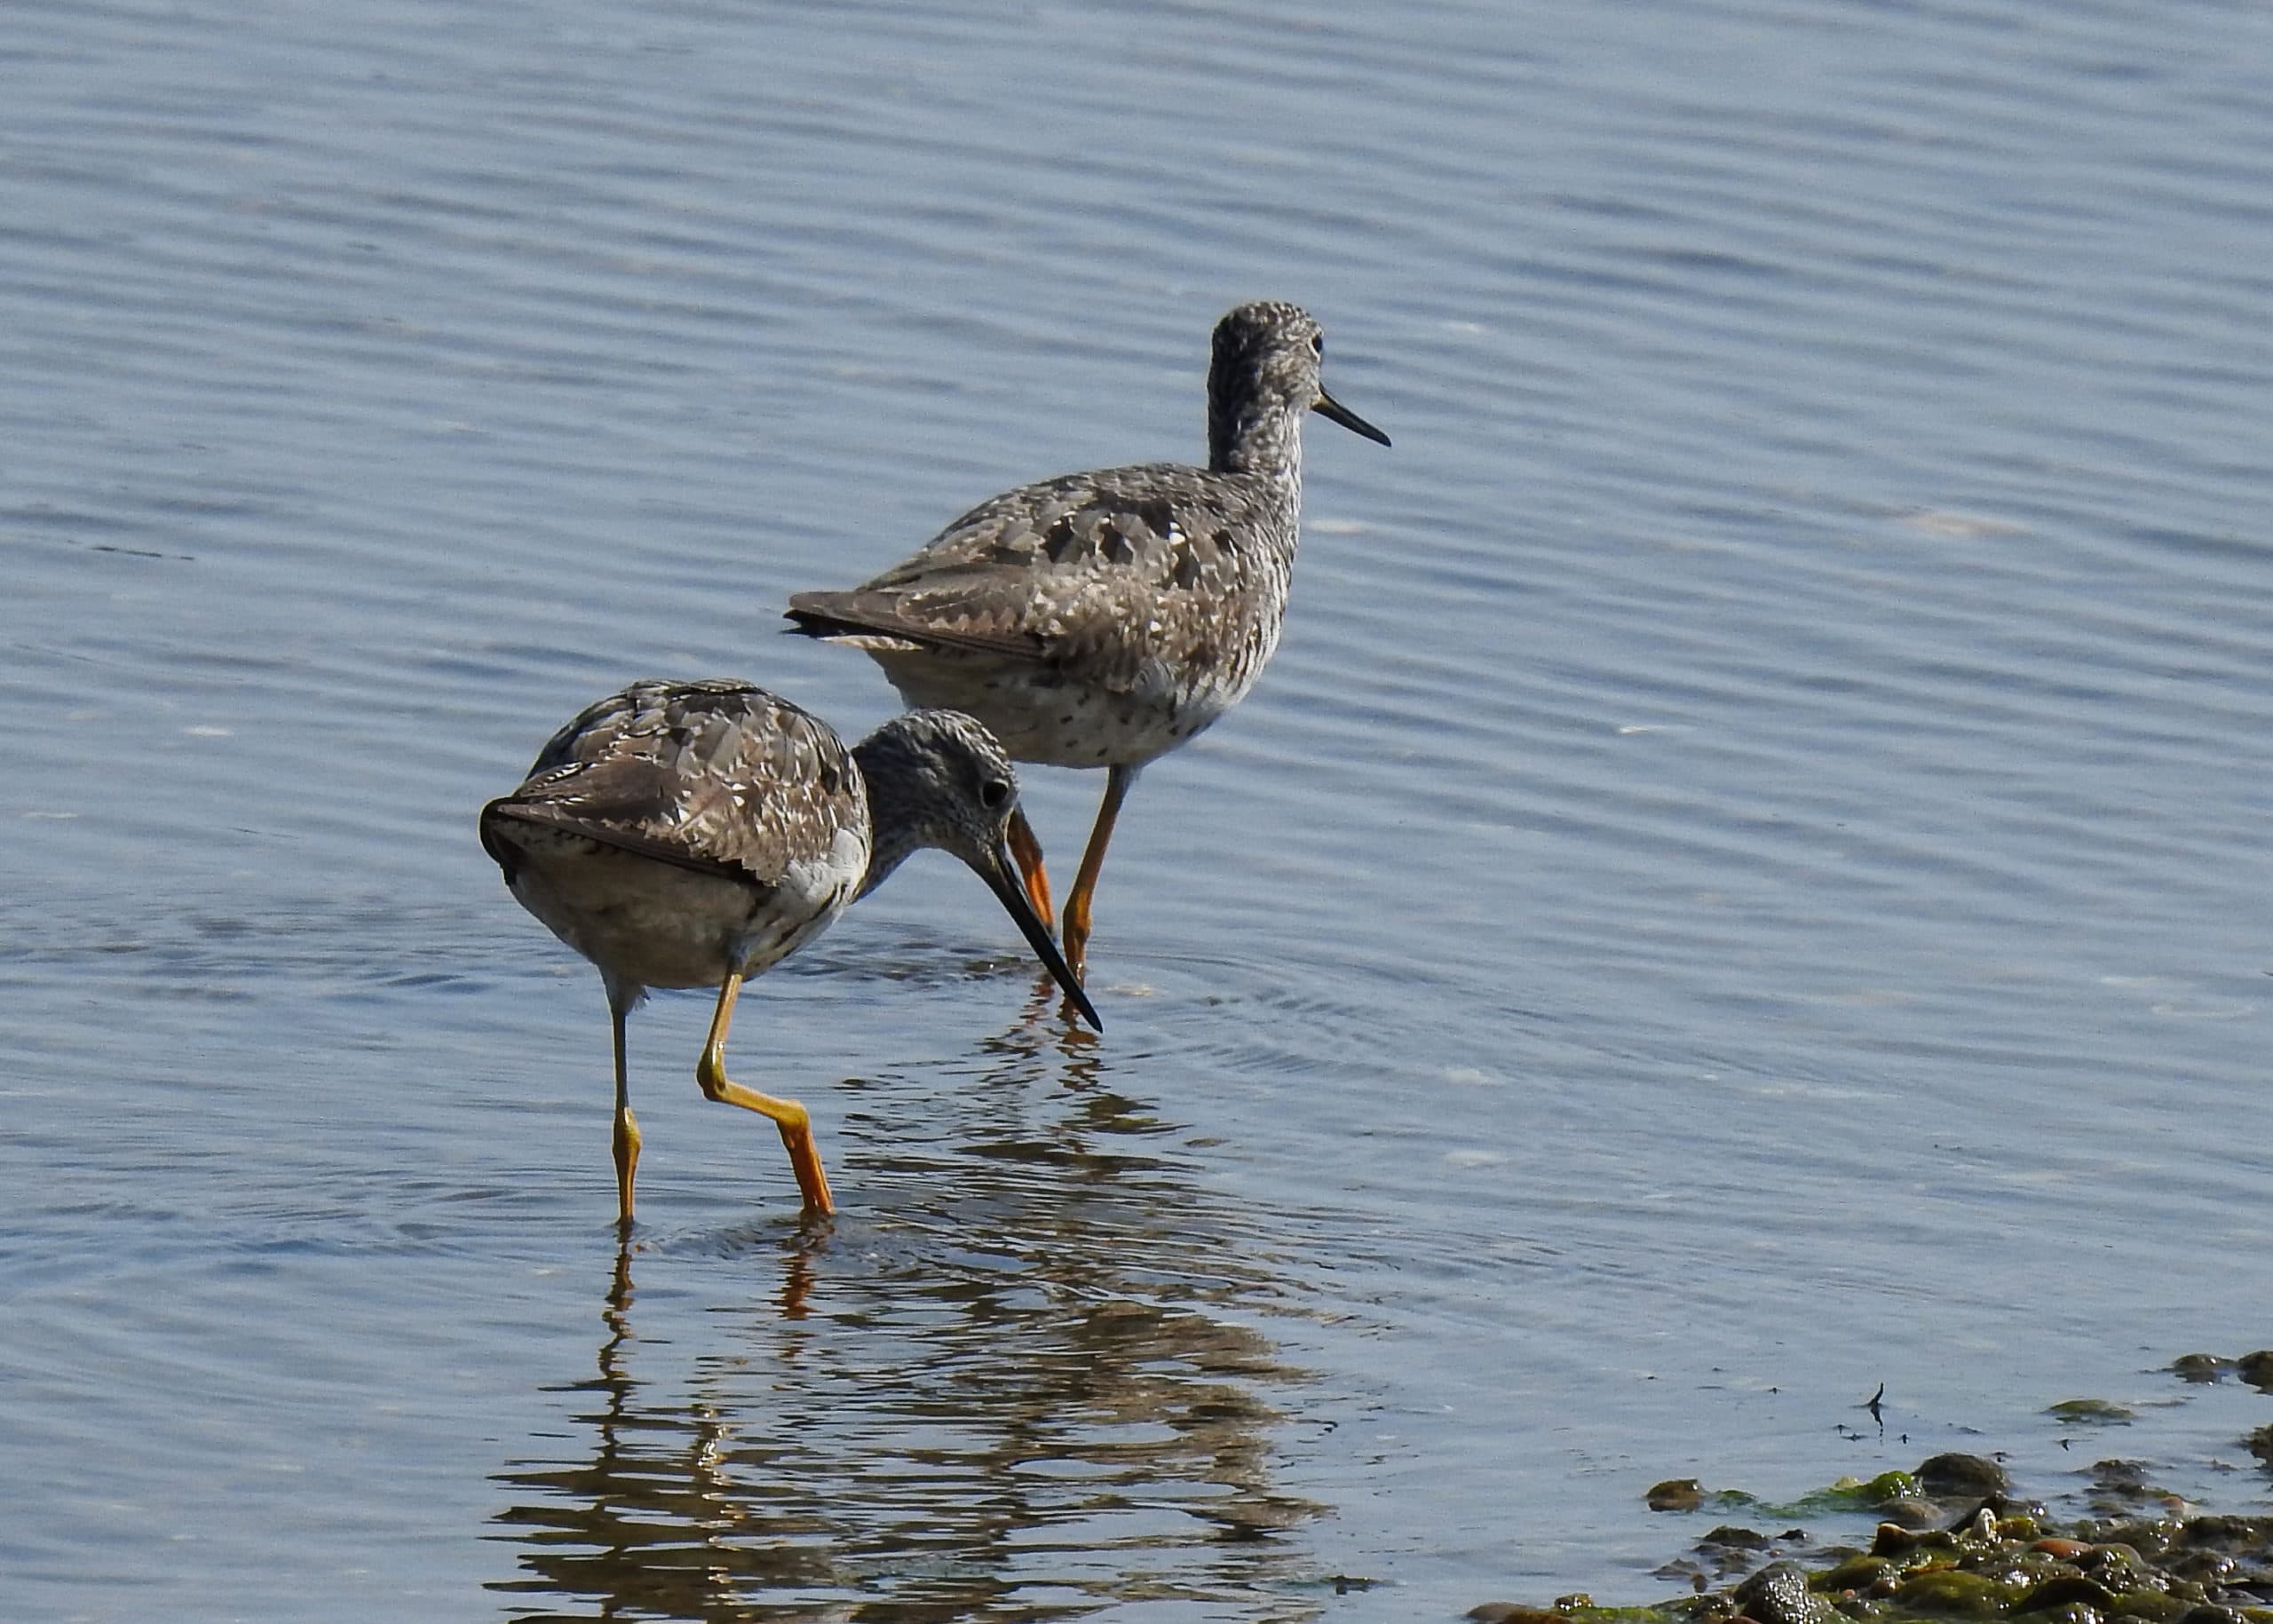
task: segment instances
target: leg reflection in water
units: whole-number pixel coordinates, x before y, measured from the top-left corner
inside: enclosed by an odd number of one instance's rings
[[[512,1501],[498,1519],[519,1546],[519,1574],[497,1587],[527,1612],[710,1619],[1041,1619],[1144,1598],[1200,1602],[1224,1619],[1303,1617],[1321,1567],[1301,1533],[1322,1509],[1273,1486],[1287,1430],[1279,1406],[1311,1378],[1285,1362],[1263,1327],[1335,1306],[1287,1269],[1287,1238],[1303,1220],[1244,1194],[1234,1201],[1200,1177],[1187,1131],[1141,1096],[1129,1058],[1100,1048],[1045,1008],[963,1056],[846,1081],[845,1137],[866,1192],[861,1208],[804,1240],[756,1228],[617,1256],[595,1377],[558,1390],[565,1423],[500,1477]]]
[[[621,1610],[645,1617],[709,1619],[742,1616],[749,1596],[827,1580],[826,1555],[789,1538],[782,1521],[752,1500],[730,1465],[735,1423],[725,1411],[700,1397],[676,1402],[633,1372],[643,1352],[634,1323],[633,1248],[621,1241],[600,1317],[606,1329],[592,1377],[553,1390],[568,1397],[574,1425],[588,1438],[590,1455],[572,1462],[524,1461],[496,1475],[518,1501],[495,1517],[520,1546],[520,1576],[487,1588],[530,1598],[532,1613],[549,1613],[573,1598],[598,1604],[604,1617]],[[783,1320],[803,1318],[813,1276],[809,1246],[792,1246],[774,1301]]]

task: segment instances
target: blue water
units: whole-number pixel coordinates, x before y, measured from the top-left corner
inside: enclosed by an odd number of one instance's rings
[[[1413,4],[1393,8],[188,4],[17,4],[0,39],[0,689],[11,700],[0,813],[0,1609],[12,1618],[1429,1619],[1492,1599],[1652,1600],[1697,1528],[1641,1505],[1663,1477],[1786,1495],[1953,1446],[2003,1451],[2024,1489],[2059,1501],[2110,1453],[2206,1505],[2265,1510],[2273,1486],[2238,1446],[2266,1399],[2160,1374],[2176,1355],[2273,1345],[2273,1143],[2263,1131],[2273,749],[2265,423],[2273,377],[2273,12],[2233,5]],[[606,1012],[596,978],[511,904],[471,828],[562,718],[634,676],[760,679],[859,733],[892,704],[867,661],[776,634],[788,592],[863,579],[992,491],[1063,470],[1199,453],[1207,329],[1254,297],[1299,299],[1326,325],[1329,386],[1396,439],[1387,452],[1313,419],[1296,602],[1263,686],[1131,796],[1098,899],[1094,1042],[1039,1004],[1008,923],[954,864],[919,862],[744,1001],[737,1074],[812,1105],[843,1216],[807,1233],[772,1133],[691,1085],[708,1003],[662,997],[633,1023],[643,1223],[624,1256],[613,1234]],[[1033,769],[1026,799],[1059,866],[1079,850],[1097,776]],[[2138,1406],[2133,1427],[2080,1437],[2044,1406],[2084,1395]]]

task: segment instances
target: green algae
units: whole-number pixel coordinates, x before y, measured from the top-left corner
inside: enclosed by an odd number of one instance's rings
[[[1896,1501],[1918,1498],[1922,1492],[1916,1475],[1900,1470],[1890,1470],[1868,1479],[1841,1478],[1827,1487],[1802,1497],[1787,1509],[1793,1517],[1809,1517],[1870,1510]]]
[[[1667,1479],[1651,1486],[1644,1493],[1644,1501],[1651,1510],[1683,1514],[1701,1509],[1718,1511],[1753,1509],[1762,1505],[1754,1497],[1741,1491],[1730,1489],[1706,1490],[1693,1479]]]
[[[2128,1425],[2135,1419],[2135,1412],[2129,1407],[2107,1400],[2096,1398],[2073,1398],[2057,1402],[2047,1406],[2046,1413],[2058,1419],[2074,1423],[2099,1425]]]
[[[1953,1566],[1934,1565],[1913,1571],[1904,1578],[1894,1596],[1906,1612],[1928,1616],[1987,1620],[2000,1619],[2011,1612],[2021,1594],[2017,1587]]]
[[[1869,1479],[1843,1478],[1787,1502],[1767,1501],[1737,1489],[1701,1490],[1694,1479],[1671,1480],[1651,1486],[1643,1498],[1652,1509],[1677,1512],[1707,1509],[1715,1511],[1744,1510],[1772,1522],[1796,1522],[1810,1518],[1869,1512],[1900,1501],[1918,1498],[1921,1491],[1913,1473],[1891,1470]]]
[[[1564,1596],[1546,1609],[1493,1602],[1469,1615],[1482,1624],[2273,1624],[2273,1518],[2223,1515],[2096,1517],[2063,1525],[2039,1504],[2008,1495],[2003,1470],[1982,1456],[1939,1455],[1911,1472],[1843,1480],[1781,1505],[1727,1491],[1704,1492],[1691,1479],[1651,1489],[1651,1504],[1685,1511],[1738,1505],[1778,1525],[1826,1516],[1881,1513],[1870,1549],[1812,1546],[1801,1526],[1770,1538],[1743,1528],[1720,1526],[1697,1542],[1694,1551],[1718,1572],[1769,1558],[1739,1579],[1710,1589],[1692,1560],[1667,1565],[1699,1587],[1694,1593],[1641,1607],[1600,1607],[1588,1596]],[[2101,1462],[2096,1476],[2104,1484],[2145,1485],[2134,1462]],[[1780,1554],[1788,1548],[1809,1550],[1811,1569]]]

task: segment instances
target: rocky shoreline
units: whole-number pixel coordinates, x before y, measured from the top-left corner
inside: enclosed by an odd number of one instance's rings
[[[1547,1607],[1493,1601],[1469,1610],[1475,1624],[1897,1624],[1911,1620],[2022,1620],[2026,1624],[2273,1624],[2273,1517],[2188,1513],[2183,1501],[2152,1486],[2136,1463],[2111,1459],[2095,1466],[2086,1517],[2056,1520],[2042,1503],[2016,1495],[2001,1465],[1979,1454],[1941,1454],[1909,1471],[1837,1485],[1782,1511],[1684,1479],[1654,1485],[1646,1497],[1652,1510],[1681,1513],[1723,1507],[1775,1516],[1868,1513],[1880,1519],[1868,1545],[1814,1545],[1802,1526],[1768,1531],[1730,1522],[1715,1527],[1658,1576],[1690,1581],[1691,1594],[1641,1607],[1601,1607],[1585,1594],[1558,1598]],[[2183,1380],[2200,1381],[2250,1363],[2195,1356],[2171,1367]],[[2273,1425],[2244,1440],[2250,1452],[2273,1470]],[[2242,1379],[2273,1388],[2273,1354],[2261,1354]]]

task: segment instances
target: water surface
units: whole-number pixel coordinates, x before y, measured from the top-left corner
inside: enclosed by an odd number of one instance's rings
[[[2269,1485],[2237,1444],[2266,1401],[2155,1374],[2180,1353],[2273,1344],[2273,1157],[2262,1125],[2269,707],[2264,423],[2273,367],[2273,16],[2236,5],[1123,7],[215,5],[20,4],[0,46],[0,681],[12,701],[0,891],[4,1326],[0,1337],[0,1580],[23,1618],[1445,1618],[1489,1596],[1654,1598],[1652,1569],[1700,1531],[1641,1509],[1649,1483],[1689,1475],[1781,1497],[1953,1446],[2006,1449],[2024,1487],[2059,1496],[2108,1452],[2222,1509],[2263,1509]],[[472,817],[576,707],[639,675],[751,677],[860,732],[891,705],[866,661],[776,634],[788,592],[861,579],[995,489],[1065,469],[1198,452],[1208,326],[1247,297],[1297,298],[1326,323],[1333,389],[1397,440],[1389,452],[1313,422],[1297,601],[1276,665],[1234,717],[1144,778],[1099,893],[1094,1041],[1039,1003],[1005,921],[954,864],[921,862],[745,1000],[732,1053],[741,1075],[812,1105],[844,1216],[804,1232],[772,1134],[691,1086],[706,1003],[661,997],[633,1026],[644,1220],[627,1254],[613,1234],[605,1010],[596,979],[511,904],[472,837]],[[1026,798],[1061,865],[1076,852],[1099,782],[1035,769]],[[2142,1406],[2133,1429],[2080,1438],[2043,1406],[2086,1394]]]

